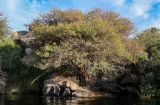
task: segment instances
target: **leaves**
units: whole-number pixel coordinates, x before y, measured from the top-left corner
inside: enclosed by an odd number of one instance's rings
[[[139,56],[143,50],[139,45],[134,43],[129,39],[127,38],[133,29],[132,24],[128,19],[122,17],[118,14],[113,12],[108,12],[98,9],[92,11],[84,14],[80,11],[76,10],[63,10],[65,11],[55,9],[51,12],[43,15],[38,19],[31,24],[32,28],[31,32],[33,33],[36,38],[32,45],[33,51],[31,55],[25,57],[24,62],[29,65],[34,66],[42,70],[55,69],[61,70],[59,69],[65,65],[73,67],[70,71],[74,70],[86,78],[88,75],[92,75],[94,73],[102,72],[108,76],[111,77],[111,76],[116,77],[123,67],[119,67],[126,61],[126,63],[134,63],[138,62]]]
[[[9,27],[7,23],[7,19],[3,16],[4,15],[0,13],[0,36],[4,36],[9,34]]]
[[[8,70],[15,67],[17,62],[20,62],[18,61],[21,55],[21,48],[17,45],[10,39],[5,37],[1,37],[0,42],[0,55],[2,59],[2,66],[3,64],[2,68],[5,68],[3,69]]]

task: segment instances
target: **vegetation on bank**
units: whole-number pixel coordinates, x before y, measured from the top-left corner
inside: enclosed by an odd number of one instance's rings
[[[160,92],[159,88],[160,88],[159,82],[160,80],[159,76],[160,72],[159,73],[160,57],[160,30],[156,28],[151,28],[146,30],[137,36],[136,41],[141,44],[139,45],[145,46],[145,51],[147,54],[148,55],[147,58],[141,60],[138,64],[138,71],[140,72],[141,76],[141,83],[140,87],[141,91],[141,95],[151,97],[155,97],[160,96]]]
[[[2,70],[7,76],[6,75],[7,85],[7,90],[10,94],[11,91],[15,91],[17,90],[22,91],[27,93],[28,87],[31,81],[39,75],[40,75],[41,71],[33,67],[30,67],[22,63],[22,58],[24,55],[24,48],[14,42],[8,35],[10,33],[10,29],[7,23],[6,18],[5,19],[3,15],[0,15],[0,50],[0,67]],[[1,81],[0,84],[1,86]],[[33,87],[32,85],[31,87]]]
[[[132,34],[135,34],[135,28],[131,21],[119,15],[118,13],[105,11],[100,9],[95,9],[86,13],[84,13],[78,10],[66,10],[54,9],[47,14],[42,14],[29,25],[29,32],[32,33],[35,38],[35,40],[25,44],[32,49],[32,53],[28,55],[25,54],[23,47],[21,47],[8,37],[9,29],[5,18],[0,15],[0,49],[2,65],[1,65],[4,72],[8,72],[7,73],[8,84],[13,86],[19,84],[22,88],[30,86],[32,81],[32,85],[44,75],[49,73],[51,71],[57,71],[63,74],[68,75],[76,75],[80,81],[81,85],[85,86],[93,81],[95,77],[101,76],[105,76],[110,79],[117,78],[122,75],[127,71],[131,69],[137,74],[139,81],[139,94],[142,96],[147,96],[151,97],[160,96],[160,85],[158,85],[160,72],[159,73],[160,53],[160,30],[156,28],[151,28],[144,31],[138,34],[133,40],[128,37]]]

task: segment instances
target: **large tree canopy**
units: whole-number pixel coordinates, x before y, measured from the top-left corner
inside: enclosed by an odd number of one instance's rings
[[[126,18],[121,17],[119,14],[112,12],[107,12],[100,9],[96,9],[84,14],[80,11],[76,10],[67,10],[63,11],[58,9],[54,9],[54,10],[47,14],[42,15],[32,23],[30,29],[36,39],[32,44],[32,48],[33,50],[31,55],[24,58],[24,61],[28,64],[33,65],[39,68],[44,69],[54,69],[60,67],[64,65],[69,65],[76,69],[84,74],[95,73],[99,71],[107,72],[110,77],[114,75],[121,70],[119,65],[125,65],[126,61],[133,63],[137,62],[137,58],[141,53],[142,48],[132,41],[127,38],[134,29],[132,23]]]
[[[121,17],[118,13],[107,11],[102,10],[98,8],[97,8],[93,10],[84,14],[84,13],[78,10],[67,10],[63,11],[59,9],[54,9],[50,12],[48,14],[44,14],[40,15],[40,17],[33,22],[30,28],[31,30],[33,26],[39,24],[37,23],[52,25],[57,25],[59,23],[66,23],[81,22],[90,21],[98,19],[101,19],[103,21],[108,22],[108,26],[110,23],[114,28],[116,31],[118,33],[126,37],[127,37],[132,33],[134,32],[134,27],[132,23],[126,18]]]

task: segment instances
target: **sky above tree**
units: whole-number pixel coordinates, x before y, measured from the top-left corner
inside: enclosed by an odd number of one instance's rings
[[[105,10],[118,12],[119,13],[124,17],[126,17],[130,19],[134,24],[139,31],[143,30],[150,27],[159,27],[160,29],[160,0],[0,0],[0,12],[1,10],[6,17],[7,15],[9,25],[10,25],[13,31],[21,30],[25,30],[24,24],[28,24],[29,23],[40,14],[49,12],[50,10],[54,8],[67,9],[78,9],[84,11],[82,12],[86,12],[92,9],[97,8],[105,9]]]

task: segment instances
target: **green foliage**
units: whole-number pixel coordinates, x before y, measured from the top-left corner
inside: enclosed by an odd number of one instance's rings
[[[152,28],[148,29],[141,33],[136,37],[137,42],[143,45],[147,48],[149,48],[155,45],[160,43],[160,30],[156,28]]]
[[[20,91],[24,91],[27,92],[30,86],[31,81],[37,77],[37,76],[41,74],[41,71],[33,67],[29,67],[21,62],[22,56],[22,50],[20,46],[16,44],[15,43],[14,41],[9,38],[5,37],[1,37],[0,42],[0,53],[1,67],[3,71],[7,74],[7,87],[8,85],[7,89],[11,88],[15,86],[15,88],[20,88]],[[38,85],[40,84],[36,84],[33,86]]]
[[[11,40],[4,36],[9,32],[7,24],[6,19],[0,16],[0,35],[2,36],[0,40],[0,52],[3,70],[7,72],[8,76],[8,83],[16,85],[20,85],[25,89],[24,90],[31,86],[30,83],[34,83],[42,77],[52,70],[57,70],[61,73],[67,75],[74,75],[79,76],[80,84],[85,85],[90,80],[92,76],[104,75],[108,78],[112,80],[123,74],[127,70],[126,66],[130,66],[130,64],[138,64],[139,73],[141,74],[141,94],[143,95],[156,96],[156,92],[159,96],[158,86],[152,83],[156,78],[158,80],[156,73],[158,72],[159,58],[159,32],[157,29],[153,29],[146,31],[139,35],[135,41],[127,38],[129,35],[134,32],[134,27],[132,23],[126,18],[121,17],[120,15],[114,12],[108,12],[97,8],[87,13],[84,13],[78,10],[66,10],[54,9],[49,13],[40,15],[40,17],[32,22],[29,29],[35,38],[29,45],[32,49],[32,54],[24,56],[23,51],[24,49],[16,44]],[[148,55],[144,50],[146,47]],[[138,44],[144,45],[143,47]]]
[[[21,48],[17,45],[10,39],[5,37],[1,37],[0,42],[0,53],[1,57],[2,67],[3,68],[6,70],[10,69],[15,68],[15,67],[19,61],[21,54]]]
[[[5,72],[6,76],[7,84],[7,89],[12,88],[18,88],[20,87],[23,91],[27,89],[31,86],[30,83],[33,79],[34,79],[39,75],[41,74],[41,71],[33,67],[29,67],[29,66],[23,64],[21,61],[24,54],[23,51],[24,49],[22,48],[18,45],[12,40],[8,37],[9,31],[10,33],[9,27],[8,27],[6,18],[1,14],[0,15],[0,67],[3,72]],[[37,86],[39,85],[37,84],[36,84]]]
[[[139,66],[139,70],[141,75],[141,79],[140,83],[141,81],[140,88],[140,94],[141,96],[154,97],[159,97],[160,95],[160,91],[158,82],[159,80],[159,72],[158,70],[159,66],[157,69],[157,63],[155,66],[155,60],[153,59],[150,59],[146,60],[140,63]]]
[[[141,33],[141,34],[137,36],[136,41],[145,47],[146,51],[148,54],[148,58],[143,59],[142,58],[140,63],[139,61],[139,69],[141,76],[141,83],[140,87],[141,93],[142,96],[146,96],[153,97],[160,96],[160,87],[159,83],[160,79],[159,77],[160,71],[159,73],[160,63],[160,39],[160,33],[159,29],[155,28],[150,28]]]
[[[58,23],[69,23],[79,21],[84,20],[85,16],[81,11],[75,9],[63,11],[59,9],[54,9],[47,14],[41,14],[39,18],[39,19],[34,20],[37,22],[39,22],[43,24],[56,25]]]
[[[76,10],[69,10],[63,11],[58,9],[54,9],[54,10],[47,14],[39,16],[41,17],[35,20],[31,25],[31,31],[34,35],[36,39],[34,41],[31,45],[33,48],[32,55],[26,56],[23,60],[26,64],[34,66],[43,70],[56,69],[62,66],[67,65],[72,67],[72,69],[76,69],[75,71],[81,74],[85,79],[89,77],[88,75],[92,75],[93,73],[102,72],[108,75],[115,77],[120,72],[122,67],[128,63],[133,63],[137,62],[139,57],[144,50],[137,44],[135,42],[128,39],[127,38],[134,29],[132,23],[127,19],[119,16],[119,14],[112,12],[108,12],[98,9],[92,11],[84,14],[80,11]]]
[[[0,13],[0,36],[4,36],[9,34],[9,26],[8,26],[6,18],[4,17],[2,13]]]

